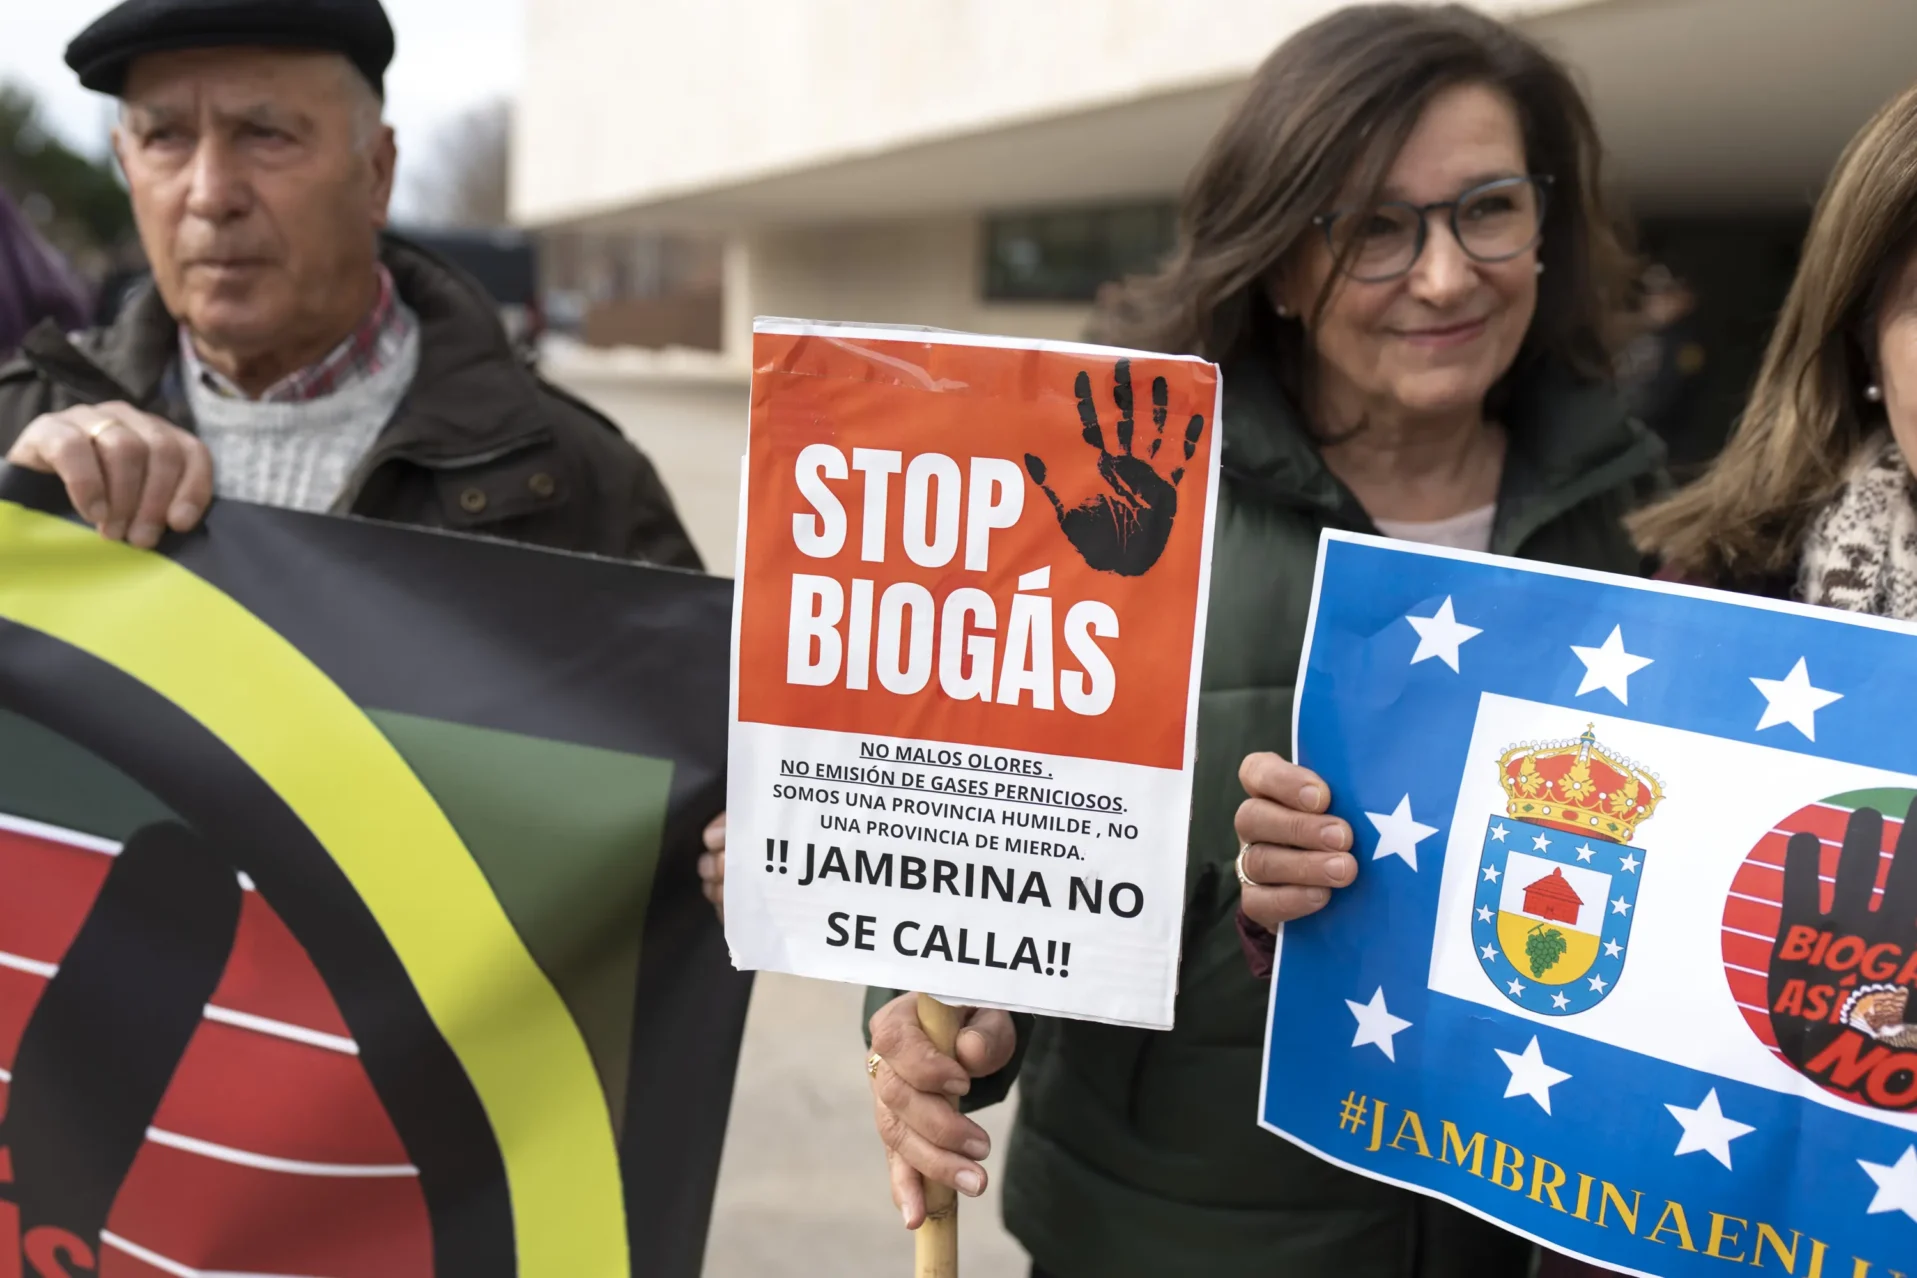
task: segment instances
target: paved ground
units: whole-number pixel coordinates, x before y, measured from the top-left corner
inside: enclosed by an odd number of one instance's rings
[[[891,1204],[883,1159],[875,1134],[858,1025],[863,991],[856,987],[761,973],[757,979],[746,1031],[707,1252],[705,1278],[911,1278],[913,1242]],[[1021,1250],[1000,1226],[995,1183],[983,1199],[961,1202],[961,1266],[965,1278],[1025,1278],[1029,1266]],[[994,1141],[995,1154],[986,1164],[995,1173],[1011,1114],[1010,1104],[987,1110],[982,1118]]]

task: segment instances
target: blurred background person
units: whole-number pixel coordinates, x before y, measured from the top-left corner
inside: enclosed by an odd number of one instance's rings
[[[1176,1028],[1166,1033],[974,1011],[954,1061],[930,1050],[909,997],[872,999],[872,1091],[896,1197],[909,1226],[921,1219],[925,1175],[974,1195],[984,1186],[985,1131],[946,1106],[949,1094],[988,1104],[1018,1075],[1023,1099],[1005,1163],[1004,1217],[1041,1274],[1059,1278],[1151,1278],[1168,1273],[1519,1278],[1531,1265],[1532,1245],[1445,1204],[1345,1172],[1254,1126],[1267,992],[1245,961],[1248,947],[1268,971],[1275,925],[1313,913],[1358,873],[1350,826],[1321,815],[1330,799],[1322,780],[1282,760],[1320,530],[1336,527],[1613,571],[1635,572],[1644,562],[1622,530],[1622,515],[1661,486],[1662,445],[1626,414],[1612,386],[1608,334],[1633,270],[1601,195],[1600,147],[1586,106],[1564,68],[1515,30],[1461,6],[1374,5],[1344,9],[1292,36],[1268,59],[1198,165],[1184,197],[1177,248],[1161,272],[1131,281],[1097,320],[1096,337],[1129,347],[1203,354],[1224,368],[1224,458],[1204,667]]]
[[[0,81],[0,359],[12,353],[27,330],[46,317],[68,332],[89,326],[106,291],[96,286],[114,259],[138,251],[129,203],[110,156],[89,155],[67,143],[51,125],[41,95],[17,83]]]
[[[1697,293],[1662,262],[1652,262],[1639,277],[1627,324],[1633,333],[1618,355],[1618,392],[1631,412],[1673,450],[1675,439],[1683,439],[1685,427],[1697,413],[1699,376],[1703,371],[1707,356],[1697,326]]]
[[[1619,391],[1627,408],[1666,443],[1672,468],[1693,467],[1707,461],[1714,444],[1702,438],[1709,434],[1700,418],[1704,407],[1704,373],[1708,360],[1695,291],[1662,263],[1654,263],[1641,273],[1624,322],[1631,334],[1616,360]]]
[[[88,289],[58,252],[41,236],[6,190],[0,190],[0,359],[14,352],[25,333],[44,319],[51,319],[64,330],[75,330],[87,325],[92,307]]]

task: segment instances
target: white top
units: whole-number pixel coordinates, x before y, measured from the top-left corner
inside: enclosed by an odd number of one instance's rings
[[[217,496],[312,512],[327,512],[341,496],[353,472],[404,398],[418,367],[420,340],[416,323],[389,364],[323,397],[302,402],[263,402],[225,397],[208,388],[191,367],[184,370],[185,390],[197,430],[212,456]]]
[[[1490,549],[1496,506],[1492,502],[1449,518],[1436,521],[1398,521],[1374,518],[1374,522],[1381,533],[1392,538],[1425,544],[1486,553]]]

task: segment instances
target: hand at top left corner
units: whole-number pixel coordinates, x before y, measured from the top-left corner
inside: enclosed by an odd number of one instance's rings
[[[126,403],[116,401],[44,414],[28,424],[5,455],[7,463],[60,478],[76,511],[105,537],[148,550],[156,546],[165,531],[184,532],[198,524],[214,494],[212,461],[206,446],[194,435]]]

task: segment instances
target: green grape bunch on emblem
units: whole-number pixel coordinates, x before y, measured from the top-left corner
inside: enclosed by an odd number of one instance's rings
[[[1539,978],[1556,965],[1568,948],[1568,941],[1560,930],[1539,925],[1529,931],[1525,944],[1526,955],[1534,977]]]

